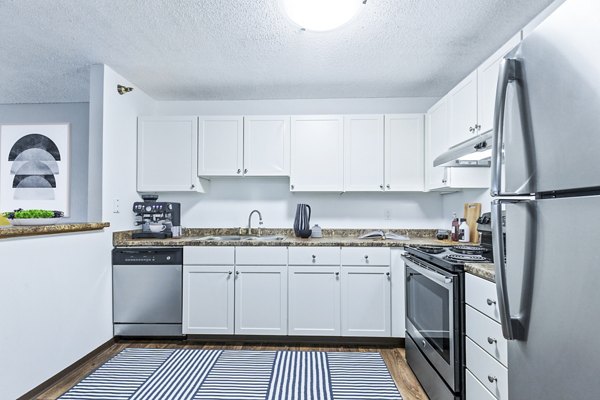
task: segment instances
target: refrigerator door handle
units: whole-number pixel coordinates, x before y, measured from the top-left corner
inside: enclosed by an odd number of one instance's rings
[[[504,137],[504,126],[507,90],[510,83],[522,80],[522,73],[521,62],[516,59],[510,59],[504,58],[500,64],[495,103],[492,146],[491,173],[491,181],[490,192],[492,197],[503,196],[517,196],[520,194],[512,193],[502,193],[502,182],[501,178],[502,172],[502,164]]]
[[[507,340],[523,340],[525,332],[521,319],[517,317],[513,317],[511,313],[508,292],[506,274],[505,255],[505,246],[502,231],[502,204],[512,204],[525,203],[533,201],[529,199],[493,199],[491,207],[492,233],[492,241],[494,256],[495,275],[498,304],[503,335]]]

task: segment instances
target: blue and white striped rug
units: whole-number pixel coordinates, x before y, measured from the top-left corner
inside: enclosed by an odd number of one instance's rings
[[[128,348],[119,353],[63,395],[59,399],[146,400],[204,400],[208,399],[243,400],[259,399],[264,400],[294,399],[301,400],[358,400],[362,399],[401,400],[400,395],[379,353],[295,351],[250,351],[183,349],[154,349]]]

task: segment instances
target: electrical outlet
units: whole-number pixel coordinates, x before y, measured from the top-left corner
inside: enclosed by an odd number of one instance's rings
[[[388,209],[384,211],[384,219],[389,221],[390,219],[391,221],[391,210]]]
[[[113,199],[113,213],[120,213],[120,203],[119,199]]]

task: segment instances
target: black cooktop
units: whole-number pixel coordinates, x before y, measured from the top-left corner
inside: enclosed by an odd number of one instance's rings
[[[411,246],[404,248],[408,253],[422,260],[427,261],[435,265],[450,271],[463,271],[465,263],[490,262],[492,261],[484,255],[489,253],[489,249],[484,247],[467,245],[460,245],[447,247],[441,246],[431,246]]]

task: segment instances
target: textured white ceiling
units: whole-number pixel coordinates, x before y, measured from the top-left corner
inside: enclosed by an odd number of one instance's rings
[[[97,63],[108,64],[156,99],[248,99],[437,96],[443,94],[552,1],[542,0],[369,0],[364,10],[353,22],[339,30],[327,33],[300,32],[282,15],[275,0],[0,0],[0,103],[88,101],[89,65]]]

